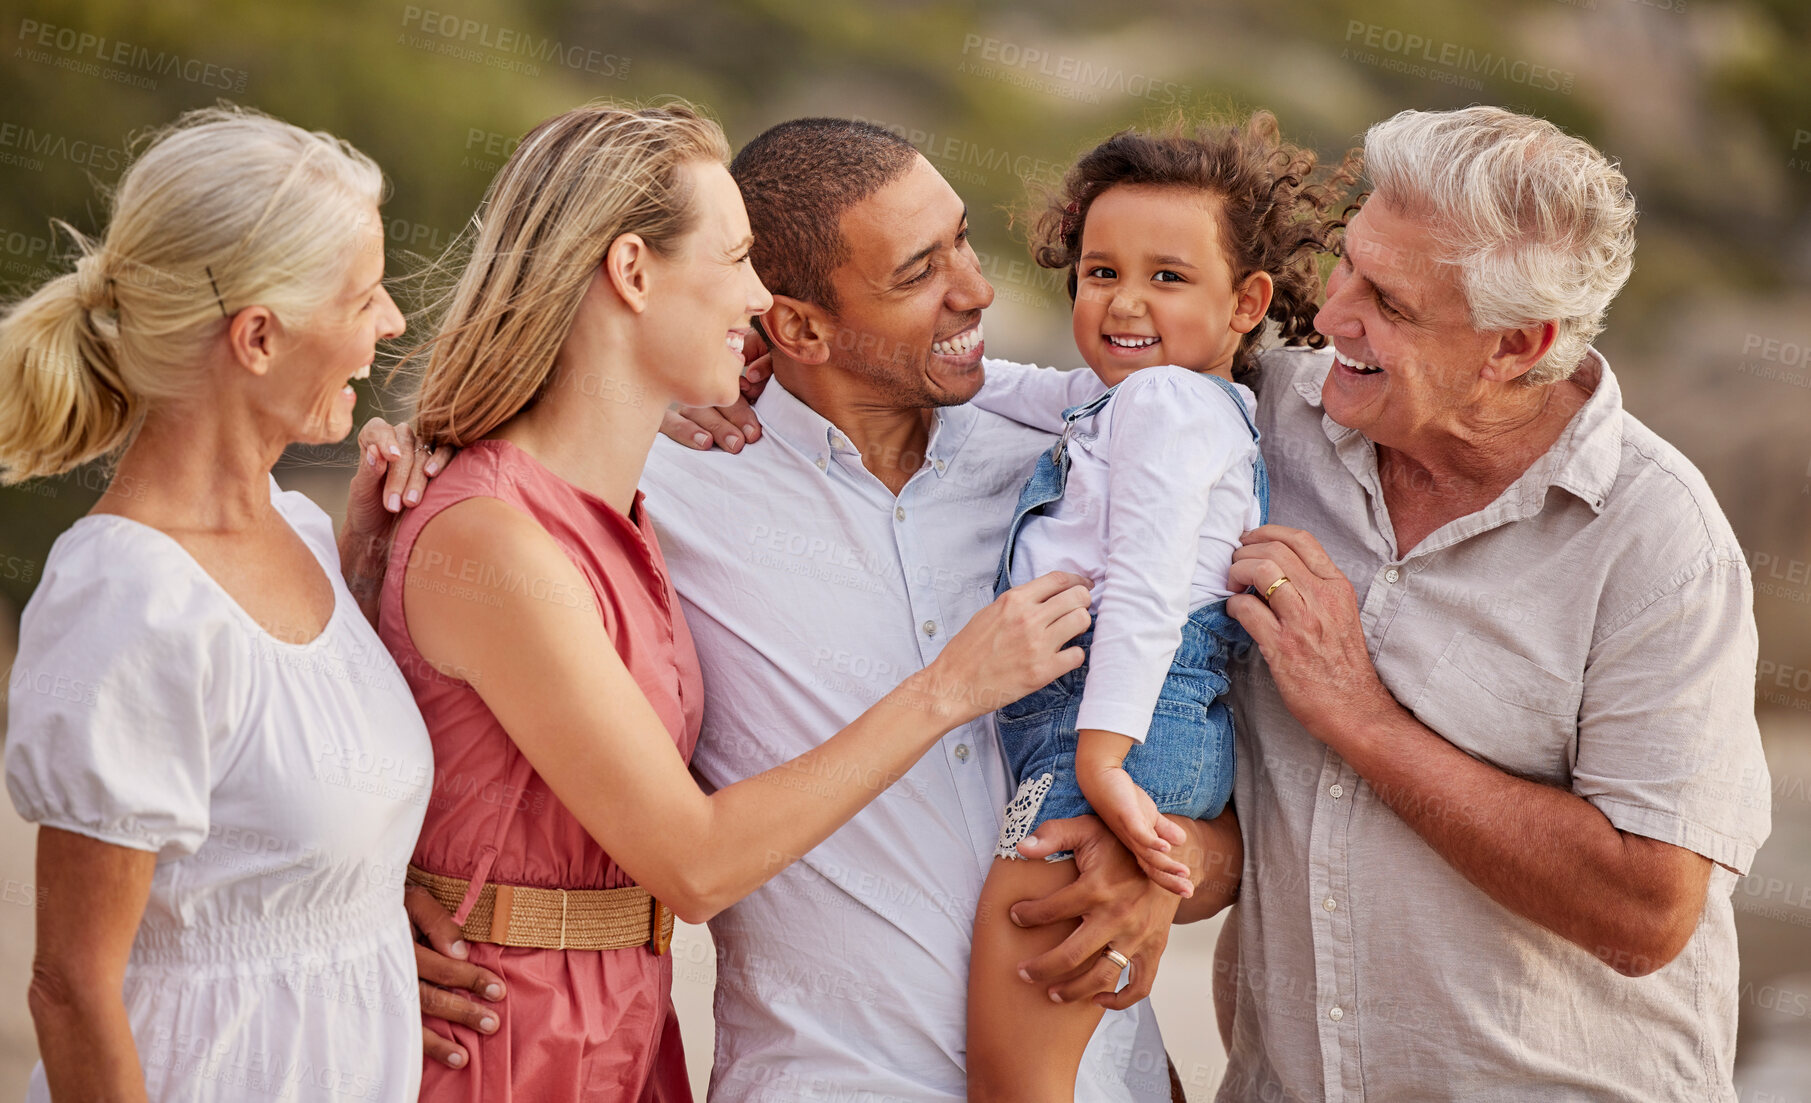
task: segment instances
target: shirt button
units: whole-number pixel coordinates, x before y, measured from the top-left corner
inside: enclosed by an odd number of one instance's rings
[[[1335,1006],[1329,1010],[1328,1014],[1330,1019],[1337,1022],[1342,1020],[1344,1014],[1342,1008]]]
[[[936,625],[934,621],[930,620],[926,620],[922,625],[922,630],[927,637],[936,635]]]
[[[1386,582],[1393,584],[1400,580],[1400,571],[1392,567],[1385,572],[1384,577]]]
[[[816,467],[821,470],[825,470],[827,466],[827,459],[820,455],[815,461]]]
[[[1339,799],[1343,796],[1344,790],[1341,784],[1336,783],[1330,786],[1329,791],[1330,796],[1335,799]]]
[[[896,520],[902,521],[905,519],[906,513],[903,506],[896,506],[895,513]]]
[[[935,461],[934,465],[937,471],[941,472],[945,470],[945,460],[939,459]]]
[[[1333,911],[1337,909],[1337,903],[1335,899],[1330,896],[1323,901],[1323,907],[1329,911]]]
[[[960,743],[954,749],[955,756],[959,762],[966,762],[970,756],[970,748],[968,744],[964,743]]]

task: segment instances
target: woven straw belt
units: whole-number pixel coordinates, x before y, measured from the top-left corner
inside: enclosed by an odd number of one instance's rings
[[[668,952],[674,924],[674,913],[640,885],[614,889],[565,890],[486,883],[461,928],[466,940],[515,947],[573,950],[623,949],[646,945],[657,955]],[[470,888],[466,879],[430,873],[409,865],[407,881],[425,888],[447,911],[456,912]]]

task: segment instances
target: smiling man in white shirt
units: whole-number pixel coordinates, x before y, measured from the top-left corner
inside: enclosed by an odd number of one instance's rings
[[[1051,436],[966,405],[982,383],[982,311],[994,296],[967,242],[966,211],[956,193],[910,145],[879,128],[822,118],[782,124],[751,141],[732,165],[755,227],[754,264],[776,300],[760,323],[774,349],[774,379],[755,406],[760,420],[736,455],[659,441],[642,482],[698,648],[709,702],[694,769],[707,783],[725,785],[801,753],[937,654],[945,641],[992,598],[999,551],[1020,485]],[[889,790],[830,839],[711,923],[719,955],[712,1099],[963,1099],[966,976],[974,912],[1010,790],[991,717],[952,732]],[[1134,958],[1135,985],[1116,1004],[1147,991],[1177,899],[1151,887],[1103,827],[1098,832],[1087,893],[1116,897],[1044,971],[1081,973],[1057,992],[1078,999],[1112,987],[1119,970],[1097,957],[1108,941]],[[1077,1099],[1170,1099],[1166,1059],[1147,1003],[1103,1019],[1078,1078]],[[1199,891],[1184,919],[1215,911],[1225,895]]]

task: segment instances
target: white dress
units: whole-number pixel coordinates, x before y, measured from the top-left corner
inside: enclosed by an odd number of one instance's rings
[[[301,494],[281,492],[272,479],[272,503],[308,545],[331,580],[337,601],[327,628],[306,645],[281,642],[261,628],[173,539],[151,527],[113,515],[85,516],[56,541],[23,619],[8,703],[6,788],[24,819],[158,855],[151,891],[128,963],[123,995],[151,1101],[415,1100],[421,1075],[420,1021],[411,932],[403,907],[404,874],[432,788],[432,746],[404,679],[344,585],[329,518]],[[50,1099],[40,1064],[27,1091],[31,1103]]]

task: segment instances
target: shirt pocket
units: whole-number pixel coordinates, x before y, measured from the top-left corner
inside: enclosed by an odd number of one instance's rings
[[[1457,635],[1439,658],[1411,709],[1419,720],[1465,752],[1504,771],[1536,782],[1569,787],[1576,748],[1583,682],[1552,673],[1526,657],[1467,631]]]

